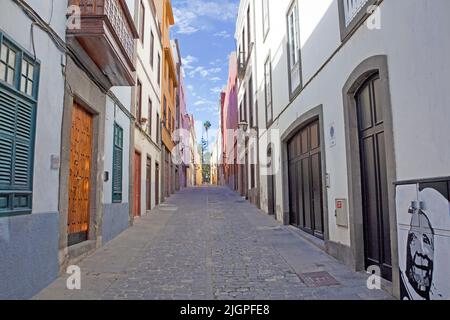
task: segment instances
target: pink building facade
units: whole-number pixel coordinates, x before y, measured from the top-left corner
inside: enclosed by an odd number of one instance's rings
[[[237,56],[235,52],[230,54],[229,61],[229,73],[227,85],[225,90],[221,95],[221,101],[222,105],[221,112],[221,118],[223,146],[223,167],[225,183],[231,188],[238,191],[238,181],[237,140],[233,132],[237,132],[238,126],[238,101],[237,92],[238,88],[237,77],[238,69],[237,60]]]

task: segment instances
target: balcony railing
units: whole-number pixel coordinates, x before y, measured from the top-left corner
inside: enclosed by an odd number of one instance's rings
[[[343,0],[344,4],[344,8],[345,20],[346,27],[348,27],[352,21],[364,7],[369,1],[370,0]]]
[[[136,70],[133,62],[134,48],[134,39],[138,38],[138,34],[125,0],[69,0],[69,6],[78,6],[80,11],[80,29],[68,28],[67,34],[76,38],[88,54],[97,65],[110,79],[113,85],[129,85],[133,84],[132,72]]]
[[[245,76],[246,72],[250,59],[254,45],[253,41],[250,45],[249,51],[248,52],[244,51],[239,52],[238,61],[238,75],[240,79],[243,79]]]

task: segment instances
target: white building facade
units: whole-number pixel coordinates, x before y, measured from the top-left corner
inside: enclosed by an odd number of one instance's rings
[[[250,72],[255,87],[253,100],[256,111],[259,142],[260,202],[262,209],[275,215],[276,219],[295,226],[319,239],[328,252],[356,270],[377,269],[395,295],[404,299],[450,297],[450,285],[443,272],[450,264],[449,239],[449,205],[450,141],[448,130],[450,96],[446,93],[447,75],[450,71],[449,55],[450,43],[445,33],[450,24],[444,13],[449,11],[450,5],[446,0],[428,1],[330,0],[318,1],[282,0],[275,2],[264,0],[242,0],[240,7],[236,34],[238,48],[243,46],[243,25],[253,25],[253,46],[241,89],[240,100]],[[414,274],[414,253],[425,254],[427,244],[414,249],[412,239],[423,234],[429,234],[428,256],[424,274]],[[419,231],[412,230],[418,221],[423,222]]]
[[[105,173],[103,191],[103,198],[104,207],[103,216],[102,241],[105,243],[111,240],[131,225],[133,221],[133,217],[131,207],[133,190],[130,186],[130,177],[133,173],[131,163],[133,159],[129,156],[135,152],[132,143],[132,136],[134,128],[135,119],[131,113],[132,99],[132,87],[113,87],[108,94],[106,100],[105,129],[105,146],[104,157],[105,161],[104,166]]]
[[[254,99],[258,96],[258,90],[256,80],[258,77],[258,58],[256,49],[257,21],[255,18],[255,11],[256,7],[251,0],[241,2],[237,21],[235,38],[237,42],[238,54],[238,121],[240,124],[238,133],[236,133],[238,143],[244,151],[238,153],[238,189],[241,195],[247,198],[253,204],[260,206],[259,177],[259,169],[257,165],[258,143],[257,137],[259,131],[257,114],[256,112],[258,101]]]
[[[28,298],[50,283],[58,274],[58,239],[59,217],[58,199],[61,138],[61,123],[64,101],[64,70],[65,52],[63,48],[65,36],[67,3],[63,1],[55,2],[52,10],[47,1],[27,1],[26,6],[12,1],[2,1],[0,13],[0,256],[0,299],[21,298]],[[39,20],[47,22],[49,26],[31,25]],[[28,17],[30,7],[34,12]]]
[[[134,195],[133,206],[133,216],[142,216],[160,203],[161,180],[160,176],[161,156],[161,131],[160,127],[161,93],[161,75],[162,52],[160,22],[153,0],[145,1],[134,1],[134,17],[141,37],[137,42],[136,67],[137,83],[133,94],[134,105],[135,127],[134,146],[135,150],[133,160],[134,165],[133,180]]]

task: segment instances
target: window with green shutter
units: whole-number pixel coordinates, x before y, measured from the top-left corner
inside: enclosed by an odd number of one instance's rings
[[[4,34],[0,32],[0,216],[32,213],[32,203],[33,166],[34,150],[35,126],[39,64],[31,56],[10,40],[6,38]]]
[[[116,122],[114,125],[114,137],[113,142],[114,140],[113,153],[113,166],[112,183],[113,187],[112,198],[113,203],[118,203],[122,202],[122,185],[123,177],[122,179],[123,173],[123,130]]]

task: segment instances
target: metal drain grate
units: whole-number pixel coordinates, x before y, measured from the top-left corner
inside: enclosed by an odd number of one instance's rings
[[[313,288],[324,287],[336,286],[341,285],[338,281],[327,272],[322,271],[324,272],[317,272],[305,273],[299,274],[299,276],[304,283],[309,287]]]

